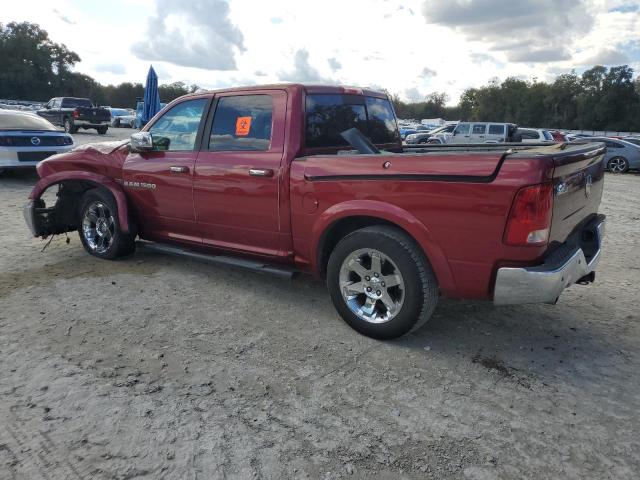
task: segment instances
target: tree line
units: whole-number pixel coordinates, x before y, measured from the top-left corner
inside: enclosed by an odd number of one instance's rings
[[[45,102],[54,97],[63,96],[85,97],[93,100],[95,104],[127,108],[135,108],[137,100],[144,96],[144,84],[126,82],[118,85],[102,85],[87,75],[72,71],[72,67],[80,60],[80,56],[62,44],[55,43],[49,38],[48,33],[37,25],[27,22],[12,22],[5,24],[0,23],[0,99],[26,100]],[[198,90],[196,85],[187,85],[181,82],[176,82],[169,84],[159,85],[160,101],[169,102],[180,96]]]
[[[444,93],[436,92],[428,95],[423,102],[407,103],[400,100],[399,96],[391,95],[398,118],[441,118],[453,120],[512,122],[522,126],[591,130],[640,131],[640,78],[633,80],[634,70],[627,65],[610,67],[596,66],[579,75],[574,72],[560,75],[551,83],[508,78],[501,82],[496,79],[484,86],[465,90],[457,106],[447,106],[448,96]],[[133,108],[144,93],[144,84],[127,82],[117,85],[102,85],[89,76],[72,70],[81,57],[64,45],[53,42],[45,31],[36,24],[25,22],[0,23],[0,98],[22,100],[46,101],[55,96],[90,97],[96,104]],[[161,101],[167,102],[198,89],[197,85],[187,85],[181,82],[159,85]]]
[[[398,118],[445,118],[450,120],[511,122],[523,126],[587,130],[640,131],[640,78],[633,79],[634,71],[627,65],[613,67],[595,66],[578,75],[574,72],[560,75],[551,83],[510,78],[500,82],[496,79],[484,86],[465,90],[456,106],[446,106],[447,96],[442,93],[434,93],[427,96],[423,102],[413,103],[402,102],[397,95],[392,96]]]

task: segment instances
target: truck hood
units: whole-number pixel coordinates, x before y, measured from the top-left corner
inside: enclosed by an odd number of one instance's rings
[[[79,146],[75,148],[70,152],[54,155],[40,162],[37,166],[37,171],[40,178],[43,178],[54,173],[65,171],[79,171],[92,172],[112,178],[121,178],[122,167],[128,153],[128,141],[122,141],[104,142]]]

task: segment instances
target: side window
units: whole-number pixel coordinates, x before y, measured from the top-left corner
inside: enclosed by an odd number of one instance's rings
[[[204,98],[185,101],[174,106],[157,120],[149,130],[153,137],[154,150],[159,151],[190,151],[195,149],[195,144],[198,130],[204,109],[208,100]]]
[[[356,95],[315,94],[306,96],[306,148],[323,147],[339,147],[349,145],[341,136],[341,132],[353,127],[357,128],[366,135],[368,133],[366,112],[363,97]]]
[[[61,99],[57,98],[58,99],[54,99],[52,103],[52,108],[59,108],[61,104]]]
[[[209,150],[224,151],[265,151],[270,149],[273,111],[273,101],[271,95],[245,95],[221,97],[217,104],[209,141]]]
[[[470,131],[470,124],[462,123],[456,127],[455,131],[456,135],[468,135]]]
[[[453,132],[455,130],[456,126],[457,125],[453,124],[445,127],[444,132],[449,133]]]
[[[537,131],[533,130],[523,129],[518,129],[518,133],[521,135],[522,139],[532,140],[536,140],[539,139],[539,135]]]
[[[369,133],[369,137],[372,143],[396,143],[400,141],[399,133],[397,128],[396,119],[392,106],[388,100],[374,97],[365,97],[365,101],[368,115]]]
[[[606,140],[605,143],[608,149],[609,148],[622,148],[622,146],[616,142]]]
[[[504,135],[504,131],[505,127],[504,125],[489,125],[489,129],[488,131],[489,135]]]
[[[485,134],[486,129],[486,125],[482,124],[474,124],[473,127],[472,133],[475,135],[481,135]]]

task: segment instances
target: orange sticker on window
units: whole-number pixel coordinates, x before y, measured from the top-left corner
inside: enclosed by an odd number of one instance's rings
[[[249,134],[251,123],[251,116],[245,117],[237,117],[235,135],[238,136],[245,136]]]

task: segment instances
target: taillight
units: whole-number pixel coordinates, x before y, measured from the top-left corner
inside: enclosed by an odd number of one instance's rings
[[[535,246],[544,245],[548,242],[551,224],[553,203],[553,189],[551,183],[546,183],[522,188],[517,192],[511,208],[504,236],[504,242],[509,245],[528,246]]]
[[[73,118],[77,118],[79,117],[79,113],[78,110],[74,110],[73,113]]]

